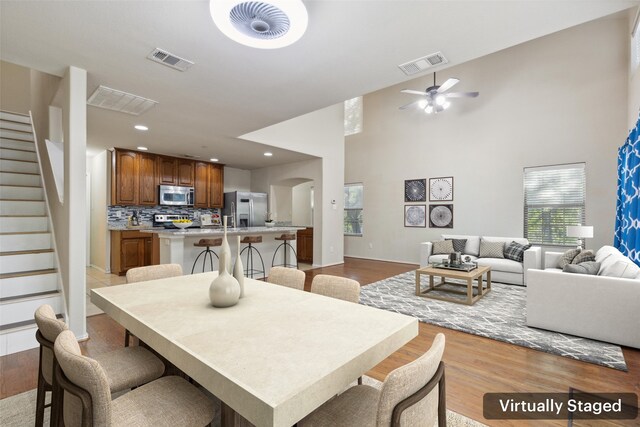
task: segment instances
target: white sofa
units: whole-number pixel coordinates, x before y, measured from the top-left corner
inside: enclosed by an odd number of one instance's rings
[[[526,324],[530,326],[574,335],[636,348],[640,348],[640,277],[637,273],[640,269],[616,249],[610,246],[605,246],[596,252],[596,261],[601,263],[599,274],[610,272],[612,268],[623,266],[625,262],[630,264],[625,274],[623,269],[623,276],[636,278],[628,278],[566,273],[556,267],[561,253],[545,252],[545,270],[529,270],[528,275]]]
[[[497,237],[462,235],[443,235],[441,240],[450,239],[465,239],[467,240],[463,256],[468,255],[475,262],[482,266],[491,266],[492,281],[503,283],[521,285],[526,285],[526,271],[530,269],[541,269],[541,247],[532,247],[524,252],[524,259],[522,263],[508,259],[490,258],[478,258],[480,249],[480,243],[481,239],[491,242],[503,242],[507,245],[513,241],[525,245],[530,244],[526,238],[511,237]],[[448,255],[432,255],[432,242],[421,242],[420,263],[421,267],[448,258]]]

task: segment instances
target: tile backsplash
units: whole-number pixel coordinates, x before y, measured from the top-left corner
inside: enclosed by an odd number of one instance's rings
[[[126,226],[128,222],[128,217],[132,215],[133,211],[138,211],[141,224],[151,224],[153,221],[153,214],[159,213],[162,214],[171,214],[188,215],[195,223],[199,222],[199,215],[204,214],[217,214],[221,215],[221,209],[216,208],[210,209],[175,206],[126,206],[114,205],[107,208],[108,222],[108,227],[117,227]]]

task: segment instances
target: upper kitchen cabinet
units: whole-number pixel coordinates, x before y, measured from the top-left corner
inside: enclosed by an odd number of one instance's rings
[[[158,204],[158,183],[156,171],[157,162],[156,159],[156,155],[145,153],[137,153],[139,164],[139,205],[150,205],[154,206]]]
[[[195,164],[193,160],[182,159],[178,159],[178,163],[177,186],[187,186],[191,187],[194,186]]]
[[[221,165],[204,162],[195,162],[195,181],[194,185],[195,197],[194,207],[203,208],[223,208],[223,168]]]
[[[159,185],[177,185],[178,167],[178,159],[176,158],[164,156],[157,156],[158,177],[159,181]]]
[[[137,205],[139,200],[139,167],[138,152],[115,150],[112,159],[112,204],[119,205]]]

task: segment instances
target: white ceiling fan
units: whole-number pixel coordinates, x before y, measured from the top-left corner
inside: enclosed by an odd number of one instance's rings
[[[436,85],[436,74],[434,71],[434,79],[433,86],[428,87],[424,92],[420,91],[405,89],[400,92],[416,95],[420,95],[424,98],[402,106],[398,108],[402,110],[415,106],[423,110],[428,114],[437,113],[444,111],[451,105],[449,98],[461,98],[468,97],[473,98],[478,96],[480,92],[446,92],[459,82],[459,79],[453,78],[449,78],[440,86]]]

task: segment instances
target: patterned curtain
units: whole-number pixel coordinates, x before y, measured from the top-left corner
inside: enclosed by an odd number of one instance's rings
[[[640,116],[635,127],[630,133],[624,145],[619,149],[618,158],[618,179],[616,225],[615,229],[614,246],[640,266]]]

